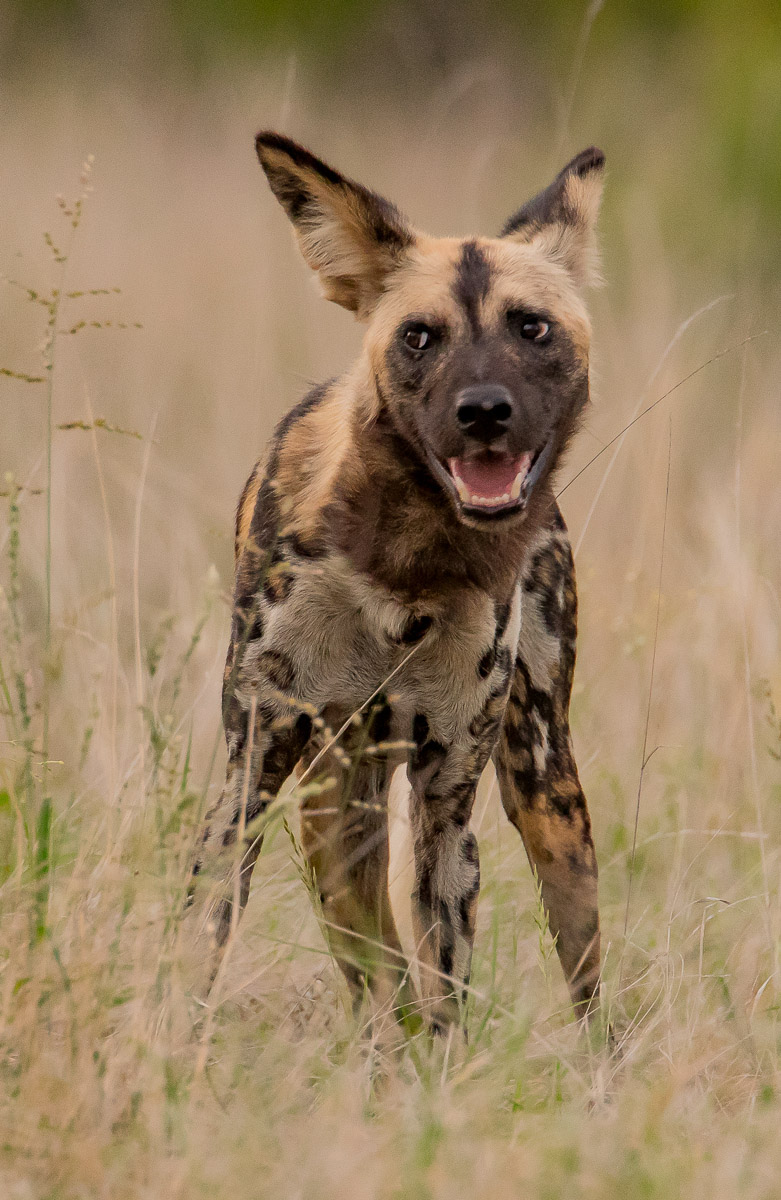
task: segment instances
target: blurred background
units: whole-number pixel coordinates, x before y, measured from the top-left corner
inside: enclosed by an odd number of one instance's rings
[[[781,788],[779,298],[781,183],[781,18],[777,0],[487,0],[483,3],[254,0],[0,0],[0,369],[0,582],[0,663],[31,705],[23,738],[11,704],[0,754],[0,879],[25,880],[14,846],[41,847],[21,809],[25,763],[39,765],[42,697],[49,695],[55,846],[48,926],[74,982],[65,999],[47,958],[21,996],[9,1045],[31,1045],[18,1144],[63,1154],[66,1117],[51,1040],[37,1034],[56,1009],[82,1055],[84,1151],[73,1145],[73,1170],[128,1135],[136,1171],[136,1094],[157,1170],[169,1170],[182,1058],[162,1053],[161,980],[195,828],[178,819],[213,799],[223,771],[218,699],[229,624],[233,516],[237,497],[274,424],[311,383],[342,371],[359,349],[361,331],[346,312],[322,301],[253,154],[257,129],[278,128],[394,201],[431,234],[493,233],[578,150],[597,143],[609,164],[601,231],[605,286],[593,293],[592,407],[560,480],[577,563],[582,614],[572,725],[600,859],[607,996],[632,1016],[632,1053],[665,1106],[702,1121],[684,1153],[712,1136],[714,1172],[723,1146],[706,1108],[715,1094],[724,1113],[766,1111],[768,1155],[777,1153],[779,1008]],[[568,1019],[562,978],[547,986],[535,963],[534,894],[518,838],[501,816],[489,774],[475,816],[484,868],[474,973],[476,1026],[498,1051],[482,1111],[492,1123],[496,1095],[520,1095],[511,1072],[525,1070],[532,1103],[557,1105],[563,1077],[554,1033]],[[245,1114],[267,1104],[269,1127],[295,1109],[309,1138],[310,1050],[304,1041],[286,1107],[270,1109],[290,1076],[276,1035],[311,1000],[312,946],[330,997],[337,985],[290,859],[290,844],[278,828],[263,854],[241,939],[237,995],[259,980],[272,1092],[258,1071]],[[52,648],[44,655],[47,388],[17,376],[41,377],[52,287],[64,295],[57,314],[52,397]],[[235,1133],[208,1095],[189,1152],[228,1155]],[[321,1156],[295,1140],[268,1171],[310,1174],[300,1194],[345,1194],[319,1189]],[[257,1060],[259,1015],[245,1026],[222,1025],[225,1066]],[[108,1083],[93,1052],[118,1013],[131,1012],[133,1038],[115,1042]],[[582,1153],[606,1156],[601,1178],[612,1178],[614,1138],[594,1139],[584,1125]],[[25,957],[27,893],[6,892]],[[330,1034],[314,1029],[322,1079],[333,1067]],[[394,825],[394,880],[404,879],[403,814]],[[326,1142],[341,1144],[345,1100],[340,1091]],[[262,1164],[265,1143],[251,1129],[236,1156],[238,1175],[250,1144]],[[643,747],[647,755],[633,868],[631,851]],[[458,1101],[443,1123],[457,1132],[475,1106]],[[462,1195],[480,1158],[472,1155],[447,1195]],[[600,1088],[569,1059],[569,1088]],[[146,986],[155,1015],[146,1026],[133,1005]],[[526,1068],[516,1062],[530,1027],[539,1039]],[[139,1075],[134,1046],[157,1047]],[[649,1195],[617,1177],[616,1195]],[[72,229],[73,201],[84,192],[81,223]],[[398,1156],[389,1142],[386,1173],[392,1181]],[[2,1000],[13,1014],[12,974]]]
[[[89,195],[64,268],[64,290],[121,289],[62,303],[53,395],[55,434],[53,461],[55,665],[49,669],[62,691],[54,726],[60,759],[92,703],[100,722],[87,767],[93,785],[114,795],[143,723],[138,710],[161,703],[159,679],[145,669],[148,646],[183,646],[208,596],[220,598],[188,669],[194,762],[207,761],[215,734],[232,565],[232,517],[236,498],[274,423],[311,383],[342,370],[359,347],[360,330],[344,311],[323,303],[254,158],[253,135],[260,126],[281,129],[396,202],[420,226],[436,234],[492,232],[580,148],[595,142],[607,152],[608,176],[601,232],[606,286],[594,294],[593,407],[561,483],[566,482],[642,409],[672,388],[676,390],[586,470],[561,498],[577,551],[582,601],[581,665],[576,688],[575,725],[592,791],[613,796],[595,819],[620,842],[631,809],[647,699],[669,442],[671,469],[658,662],[650,737],[670,747],[658,758],[655,787],[673,792],[679,776],[726,819],[756,754],[767,714],[764,700],[750,713],[747,691],[778,687],[779,573],[778,269],[781,262],[781,20],[773,0],[753,0],[736,11],[727,0],[453,4],[235,0],[115,5],[74,0],[5,0],[0,17],[1,268],[13,282],[0,289],[1,366],[37,376],[46,314],[19,285],[44,293],[61,271],[42,235],[61,248],[71,226],[54,197],[78,195],[80,163],[94,154]],[[42,614],[45,405],[40,387],[3,379],[0,468],[22,483],[23,598],[33,631]],[[97,417],[127,433],[85,431]],[[112,704],[99,700],[111,677]]]
[[[232,512],[238,493],[273,424],[310,383],[342,370],[359,347],[360,330],[343,311],[322,302],[254,158],[252,137],[260,126],[283,130],[396,202],[420,226],[435,234],[493,232],[576,151],[594,142],[607,152],[608,178],[601,230],[606,287],[594,295],[594,404],[564,482],[646,405],[722,351],[761,334],[706,367],[631,430],[571,487],[562,501],[578,548],[584,621],[596,630],[582,639],[582,675],[597,714],[605,693],[626,695],[613,726],[601,719],[590,752],[604,762],[606,742],[624,745],[646,700],[648,611],[657,577],[670,415],[672,460],[665,599],[674,652],[659,694],[681,693],[675,717],[705,727],[714,750],[746,713],[719,727],[713,710],[728,703],[721,686],[743,657],[743,636],[734,632],[736,588],[752,588],[749,617],[754,674],[777,680],[779,455],[777,374],[781,188],[781,24],[775,0],[750,0],[737,15],[729,0],[629,0],[464,4],[208,0],[116,5],[80,0],[5,0],[0,11],[0,78],[2,162],[0,269],[18,283],[44,291],[59,270],[41,236],[65,237],[69,226],[53,198],[78,194],[80,162],[95,155],[90,194],[66,270],[66,288],[121,288],[121,294],[80,298],[63,307],[63,330],[85,320],[115,325],[58,339],[54,423],[104,419],[145,439],[73,430],[55,434],[55,616],[105,643],[109,619],[106,536],[113,541],[118,646],[123,664],[133,659],[131,597],[137,584],[144,637],[194,609],[212,564],[224,591],[230,588]],[[33,488],[41,484],[45,404],[35,387],[4,379],[0,468]],[[46,314],[14,286],[0,288],[1,366],[37,375]],[[25,496],[27,603],[40,616],[42,503]],[[223,611],[201,718],[216,721],[217,668],[227,617]],[[99,665],[78,655],[71,665],[85,697]],[[742,461],[741,526],[734,483]],[[131,713],[140,685],[124,687]],[[101,501],[98,452],[108,495]]]

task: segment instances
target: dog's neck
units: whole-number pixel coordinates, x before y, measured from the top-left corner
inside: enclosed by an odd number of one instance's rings
[[[355,567],[406,603],[425,606],[426,599],[442,601],[459,588],[477,586],[504,604],[516,586],[526,552],[540,526],[552,516],[553,494],[544,484],[532,497],[523,521],[489,532],[464,524],[416,449],[398,432],[382,399],[367,395],[356,374],[349,380],[354,388],[349,451],[344,455],[335,476],[331,503],[327,508],[328,537]]]

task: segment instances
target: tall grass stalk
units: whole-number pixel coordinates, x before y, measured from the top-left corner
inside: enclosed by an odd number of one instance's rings
[[[668,427],[668,451],[662,528],[655,617],[648,691],[637,793],[635,807],[631,851],[630,856],[623,933],[622,960],[619,976],[619,991],[623,981],[623,955],[626,945],[632,890],[636,861],[637,841],[643,784],[648,763],[658,747],[648,754],[648,742],[655,676],[662,598],[662,586],[664,566],[664,558],[669,502],[672,447],[672,417],[670,417]]]

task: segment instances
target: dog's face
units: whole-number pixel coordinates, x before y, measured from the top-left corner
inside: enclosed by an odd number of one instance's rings
[[[274,192],[292,220],[305,258],[320,274],[326,296],[355,312],[368,326],[364,345],[379,412],[385,410],[398,432],[448,495],[461,521],[482,528],[521,519],[533,489],[553,470],[588,396],[589,321],[580,293],[593,272],[594,230],[601,192],[603,155],[593,148],[575,157],[546,190],[518,211],[498,238],[440,239],[416,233],[392,205],[331,169],[297,145],[272,133],[257,137],[258,153]]]

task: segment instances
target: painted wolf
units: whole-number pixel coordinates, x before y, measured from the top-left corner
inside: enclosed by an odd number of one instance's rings
[[[480,878],[477,840],[469,826],[478,780],[493,756],[503,805],[535,870],[576,1013],[584,1017],[597,1007],[600,958],[596,863],[589,816],[574,760],[568,716],[576,642],[576,592],[571,549],[553,489],[554,474],[589,399],[589,321],[582,294],[596,273],[595,231],[605,156],[594,147],[576,155],[544,190],[513,214],[498,237],[439,238],[417,231],[395,206],[277,133],[263,131],[255,140],[261,165],[327,298],[348,309],[366,326],[361,354],[343,375],[315,388],[282,419],[242,493],[236,519],[234,609],[223,691],[223,718],[228,750],[227,779],[202,831],[191,890],[210,978],[245,903],[262,839],[263,815],[292,771],[305,772],[300,830],[330,945],[355,997],[396,1015],[415,1009],[434,1032],[460,1023],[469,976]],[[412,984],[388,896],[387,793],[398,764],[406,765],[416,881],[412,901],[420,986]]]

